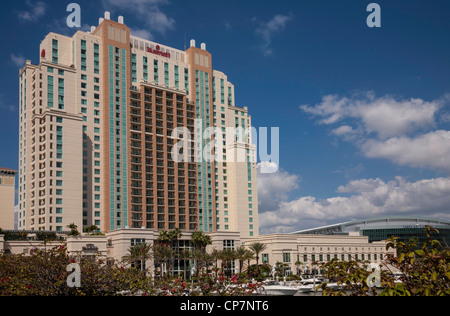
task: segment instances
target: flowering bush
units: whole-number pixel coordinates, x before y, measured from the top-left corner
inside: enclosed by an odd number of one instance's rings
[[[258,289],[260,285],[248,282],[244,278],[236,276],[228,279],[222,272],[214,275],[202,273],[192,280],[184,280],[180,278],[166,277],[158,279],[154,279],[135,268],[128,268],[126,264],[117,263],[111,267],[101,260],[83,259],[68,255],[66,247],[58,247],[47,251],[36,250],[31,256],[19,255],[0,255],[0,296],[138,296],[241,296],[250,295]],[[67,266],[74,263],[80,264],[81,272],[81,287],[70,288],[66,282],[71,272],[67,272]]]

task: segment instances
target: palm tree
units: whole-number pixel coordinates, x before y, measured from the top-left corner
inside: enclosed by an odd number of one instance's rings
[[[158,243],[162,243],[166,244],[170,243],[170,241],[169,232],[163,230],[159,232],[159,237],[158,235],[157,241]]]
[[[232,275],[232,262],[237,259],[237,255],[235,250],[233,249],[228,248],[221,251],[220,259],[222,260],[222,264],[223,270],[228,270],[230,273],[230,278]]]
[[[73,223],[69,225],[67,225],[67,229],[68,228],[71,230],[69,234],[67,235],[72,236],[74,236],[75,237],[80,235],[80,233],[79,233],[77,225],[76,225]]]
[[[170,270],[167,266],[168,266],[168,262],[173,258],[174,254],[174,252],[170,246],[166,244],[158,244],[153,246],[153,250],[154,254],[156,260],[160,261],[162,264],[161,275],[166,272]]]
[[[259,275],[259,254],[265,250],[267,249],[267,245],[264,244],[259,242],[254,242],[256,243],[252,243],[249,247],[255,254],[256,258],[258,273]]]
[[[212,255],[213,260],[215,263],[216,276],[217,278],[218,270],[218,261],[220,258],[220,251],[218,251],[215,247],[211,253],[211,257]]]
[[[146,272],[145,262],[152,257],[150,252],[151,248],[146,244],[138,244],[134,246],[133,246],[128,249],[128,255],[124,256],[123,260],[130,263],[130,265],[135,265],[136,267],[139,265],[140,270],[144,272],[145,276]]]
[[[197,277],[199,274],[199,272],[201,269],[203,258],[204,251],[198,249],[194,249],[192,253],[192,257],[194,260],[194,264],[196,269],[195,274]]]
[[[168,235],[169,240],[173,243],[175,243],[183,236],[181,230],[178,228],[177,228],[174,230],[169,232]]]
[[[213,254],[211,253],[207,253],[207,251],[204,255],[204,256],[206,271],[208,273],[215,260],[215,258]]]
[[[239,260],[239,273],[242,273],[242,270],[245,260],[247,260],[247,250],[244,246],[240,246],[235,250],[237,259]]]
[[[206,246],[212,244],[212,241],[210,236],[205,234],[206,233],[199,231],[197,231],[193,233],[191,237],[195,247],[201,250],[205,250]]]
[[[189,261],[193,256],[192,252],[188,249],[183,249],[180,253],[179,257],[183,260],[184,264],[183,265],[184,279],[186,279],[186,272]]]
[[[99,230],[98,226],[94,225],[90,226],[89,226],[85,228],[85,232],[89,235],[94,234],[99,232]]]
[[[247,249],[246,252],[245,256],[244,257],[246,261],[247,259],[247,272],[250,266],[250,261],[254,259],[255,257],[255,255],[253,251]]]

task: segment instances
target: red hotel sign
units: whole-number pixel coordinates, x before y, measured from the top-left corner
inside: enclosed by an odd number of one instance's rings
[[[163,57],[170,58],[171,56],[169,52],[162,52],[159,45],[157,45],[155,50],[150,47],[147,48],[147,52],[162,56]]]

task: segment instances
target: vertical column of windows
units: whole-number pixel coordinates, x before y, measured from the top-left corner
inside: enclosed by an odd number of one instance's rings
[[[143,58],[143,75],[144,81],[148,81],[148,59],[145,55]]]
[[[136,54],[132,54],[132,60],[131,64],[132,68],[132,82],[135,83],[137,82],[137,62],[136,58],[137,58]],[[116,57],[117,59],[117,56]]]
[[[110,163],[109,170],[110,168],[110,178],[109,182],[110,186],[110,204],[110,221],[109,225],[111,230],[115,230],[116,226],[115,198],[116,194],[115,175],[115,163],[116,159],[115,148],[115,137],[120,131],[116,131],[115,126],[116,109],[115,104],[114,89],[115,85],[114,83],[120,81],[119,72],[115,70],[115,60],[114,47],[109,45],[109,112],[110,110],[109,117],[110,121],[109,122],[110,131],[109,132],[110,139],[109,140],[110,147],[109,149],[110,155],[109,159]]]
[[[164,73],[165,83],[166,87],[169,87],[169,64],[165,62],[164,65]]]
[[[197,152],[198,157],[202,157],[201,161],[198,162],[198,175],[199,179],[198,183],[199,193],[199,228],[201,231],[210,232],[213,230],[213,222],[212,187],[212,173],[209,155],[211,155],[211,144],[202,138],[197,140],[198,145]],[[197,129],[201,128],[201,131],[206,131],[210,126],[210,111],[209,92],[210,94],[209,74],[201,71],[196,70],[196,101],[198,117],[202,125],[197,127]],[[205,152],[209,157],[203,157],[202,149],[205,148]]]
[[[213,103],[217,102],[216,101],[216,77],[213,76],[213,84],[212,82],[213,90]]]
[[[225,104],[225,100],[224,85],[224,79],[220,79],[221,96],[221,104]]]
[[[100,74],[100,59],[99,44],[94,43],[94,73],[96,74]]]
[[[211,158],[212,157],[208,157],[207,170],[208,194],[208,231],[211,232],[213,231],[213,196],[212,192],[213,188],[212,181],[212,169]],[[209,73],[205,73],[205,87],[204,91],[205,105],[206,119],[207,129],[209,129],[211,120],[210,119],[210,111],[211,107],[210,102],[210,82]],[[207,144],[207,156],[211,156],[212,154],[211,142],[209,141]],[[212,135],[208,135],[208,138],[212,137]]]
[[[57,64],[58,64],[59,60],[58,55],[58,40],[54,39],[52,41],[52,63]]]
[[[48,76],[47,81],[47,97],[48,101],[47,105],[49,108],[53,108],[54,104],[54,77],[52,76]]]
[[[177,90],[178,88],[178,91],[180,87],[179,84],[179,66],[175,65],[174,67],[175,79],[175,86]]]
[[[64,110],[64,94],[65,90],[64,83],[64,78],[58,78],[58,109],[63,110]]]
[[[158,60],[155,59],[154,62],[154,80],[156,84],[159,84],[159,73]]]
[[[189,69],[187,68],[185,68],[184,72],[185,90],[187,91],[187,95],[189,95],[189,88],[190,90],[189,83]]]
[[[57,124],[56,129],[56,139],[57,143],[56,150],[57,148],[56,165],[56,175],[58,179],[61,183],[62,184],[63,164],[63,126]],[[62,190],[60,188],[58,192],[57,190],[57,195],[56,202],[57,208],[62,208],[63,206]],[[57,123],[62,123],[62,118],[57,118]]]
[[[63,172],[60,170],[56,170],[56,195],[58,196],[56,202],[57,206],[56,211],[56,223],[60,225],[63,221],[62,215],[63,215],[62,201],[61,197],[63,193],[62,186],[63,188],[63,183],[62,176]],[[56,135],[56,150],[57,168],[58,164],[62,164],[63,156],[63,128],[61,125],[57,125],[56,130],[57,128]],[[56,124],[63,124],[63,118],[57,117],[56,120]],[[62,231],[63,227],[61,226],[56,226],[56,231]]]
[[[87,45],[85,40],[81,40],[81,70],[83,71],[87,71],[87,59],[86,50],[87,52],[86,45]]]
[[[127,96],[128,84],[126,74],[126,69],[127,53],[125,49],[122,49],[121,63],[122,77],[122,94],[121,98],[122,112],[122,169],[122,190],[123,198],[122,202],[123,218],[123,227],[128,226],[128,176],[128,156],[127,125]]]

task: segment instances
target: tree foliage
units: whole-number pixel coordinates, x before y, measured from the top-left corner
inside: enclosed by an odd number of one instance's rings
[[[233,274],[228,277],[223,269],[215,269],[213,274],[210,269],[215,259],[213,255],[197,249],[195,254],[188,252],[183,252],[183,258],[190,259],[196,257],[201,262],[198,271],[193,280],[188,281],[181,276],[173,276],[169,265],[174,255],[173,250],[166,244],[157,244],[152,246],[144,244],[140,244],[129,248],[129,254],[124,257],[122,262],[118,262],[107,264],[102,258],[80,258],[79,254],[69,255],[65,246],[51,247],[47,250],[37,250],[28,256],[22,255],[0,254],[0,296],[179,296],[247,296],[258,290],[263,284],[253,283],[245,276]],[[70,288],[67,281],[73,271],[67,271],[67,267],[75,262],[81,269],[81,288]],[[154,277],[148,273],[148,268],[143,263],[151,257],[165,265],[165,274]]]
[[[324,276],[332,282],[336,283],[338,287],[332,288],[326,283],[322,284],[323,294],[327,296],[342,296],[346,295],[357,296],[450,296],[450,250],[447,245],[443,245],[432,237],[440,232],[434,228],[427,226],[425,232],[428,239],[419,247],[417,240],[412,240],[406,243],[401,241],[396,237],[389,239],[387,245],[387,250],[396,249],[396,256],[390,256],[382,263],[379,275],[379,287],[375,287],[370,282],[376,270],[368,270],[368,262],[352,261],[343,262],[336,260],[323,264]]]

